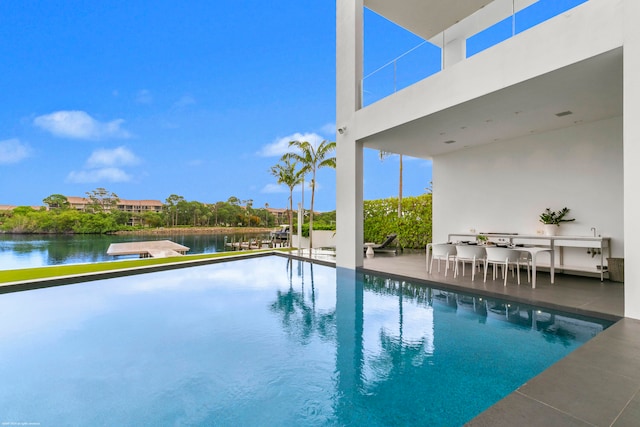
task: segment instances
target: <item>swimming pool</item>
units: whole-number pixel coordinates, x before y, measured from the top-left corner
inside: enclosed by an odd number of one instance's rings
[[[574,317],[545,310],[444,291],[408,283],[271,256],[86,283],[0,295],[0,422],[40,423],[44,425],[405,425],[454,426],[463,424],[608,326],[609,322]]]

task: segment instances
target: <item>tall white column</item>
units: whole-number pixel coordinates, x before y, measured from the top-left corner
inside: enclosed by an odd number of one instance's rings
[[[336,4],[336,100],[337,156],[336,179],[336,220],[337,224],[336,243],[336,258],[337,266],[352,269],[363,265],[363,216],[362,212],[363,194],[363,146],[356,139],[356,113],[361,107],[361,84],[363,64],[363,0],[338,0]]]
[[[637,189],[640,182],[640,171],[636,164],[640,158],[640,122],[635,118],[640,117],[640,51],[640,27],[637,23],[640,19],[640,0],[625,0],[624,5],[625,22],[624,27],[624,75],[623,79],[624,91],[624,122],[623,126],[624,184],[624,239],[625,243],[624,254],[626,268],[624,280],[625,292],[625,316],[640,320],[640,268],[636,270],[635,265],[640,265],[640,236],[640,204],[638,200]]]

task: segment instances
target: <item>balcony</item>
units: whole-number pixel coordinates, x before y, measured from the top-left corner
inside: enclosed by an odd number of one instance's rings
[[[564,13],[588,1],[589,0],[495,0],[471,15],[427,40],[422,39],[418,44],[380,66],[369,66],[365,52],[365,75],[361,82],[362,107],[370,105],[402,89],[442,71],[483,51],[499,44],[548,20]],[[365,16],[365,24],[369,21],[374,23],[382,18],[370,10]],[[370,38],[365,31],[365,40]]]

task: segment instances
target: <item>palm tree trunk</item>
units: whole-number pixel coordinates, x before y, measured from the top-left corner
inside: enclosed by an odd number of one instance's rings
[[[399,156],[399,183],[398,204],[398,209],[397,207],[398,217],[401,218],[402,216],[402,205],[403,183],[403,157],[401,153]]]
[[[292,205],[292,200],[293,188],[290,188],[289,207],[289,228],[288,243],[288,247],[291,248],[292,246],[292,234],[293,226]]]
[[[313,246],[312,242],[313,230],[314,205],[316,174],[314,169],[313,173],[311,189],[312,190],[310,210],[310,214],[309,237],[309,246],[310,252],[309,256],[311,257],[311,250]]]

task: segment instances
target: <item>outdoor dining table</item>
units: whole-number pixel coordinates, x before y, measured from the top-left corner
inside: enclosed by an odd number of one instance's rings
[[[517,246],[508,248],[531,254],[531,258],[532,262],[531,266],[532,270],[532,289],[536,288],[537,257],[539,253],[546,252],[550,253],[550,281],[552,285],[554,282],[554,274],[555,276],[554,267],[554,249],[551,247],[540,247],[534,246],[530,247],[526,246]]]
[[[532,289],[536,289],[537,271],[537,258],[540,253],[547,252],[550,254],[550,280],[551,284],[554,284],[555,274],[554,258],[555,258],[554,250],[553,246],[546,247],[534,246],[526,246],[511,245],[507,246],[503,246],[506,248],[528,253],[531,255],[532,281]],[[429,265],[430,248],[434,245],[432,242],[426,245],[426,252],[427,265]],[[462,245],[465,243],[450,243],[456,245]],[[484,247],[484,245],[479,245],[480,247]],[[503,247],[502,245],[497,247]]]

